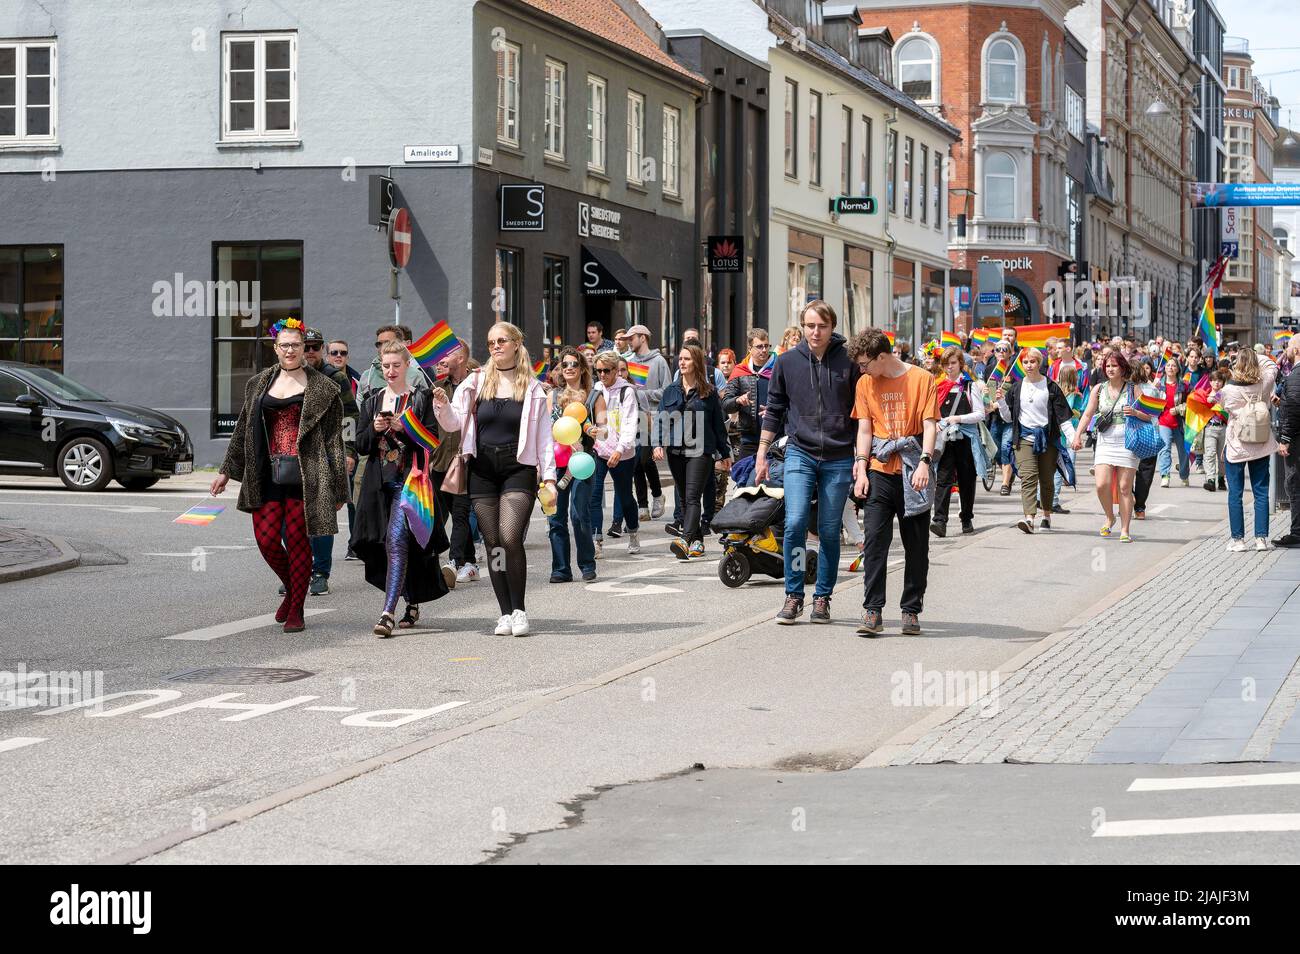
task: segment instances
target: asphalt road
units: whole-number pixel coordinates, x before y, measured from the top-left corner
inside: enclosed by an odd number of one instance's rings
[[[678,772],[697,763],[744,768],[846,768],[929,710],[891,701],[891,676],[914,668],[990,671],[1224,517],[1223,495],[1182,488],[1153,491],[1148,521],[1131,547],[1099,539],[1096,499],[1080,492],[1053,532],[1028,538],[1011,528],[1017,501],[980,493],[976,536],[934,541],[923,638],[898,637],[896,602],[901,581],[891,573],[887,639],[865,640],[853,635],[861,604],[861,577],[842,574],[831,626],[776,627],[769,621],[781,602],[781,583],[764,579],[732,591],[718,582],[714,560],[682,565],[670,559],[660,521],[643,533],[644,554],[628,558],[624,541],[607,543],[597,584],[550,585],[545,523],[535,518],[529,537],[531,639],[493,637],[496,608],[487,581],[463,586],[427,610],[420,628],[385,642],[369,634],[382,600],[337,543],[332,596],[309,599],[308,630],[292,636],[256,620],[276,607],[275,582],[256,551],[249,520],[232,506],[207,528],[174,525],[173,517],[204,498],[199,481],[165,484],[144,493],[73,494],[43,484],[0,482],[0,523],[65,536],[86,555],[86,566],[55,575],[7,584],[0,669],[83,671],[102,681],[102,693],[126,693],[95,714],[37,706],[0,711],[0,763],[9,781],[0,856],[4,861],[477,861],[515,837],[562,824],[569,802],[596,789]],[[242,685],[169,679],[197,668],[231,666],[299,669],[310,675],[288,683]]]

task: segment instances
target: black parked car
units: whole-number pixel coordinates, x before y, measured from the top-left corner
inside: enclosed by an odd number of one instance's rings
[[[0,361],[0,475],[58,475],[66,486],[75,490],[98,491],[114,479],[130,491],[148,488],[166,476],[193,472],[193,444],[182,425],[169,416],[143,407],[118,403],[48,368],[14,361]]]

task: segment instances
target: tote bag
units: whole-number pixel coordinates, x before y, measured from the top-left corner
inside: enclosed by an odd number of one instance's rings
[[[1131,416],[1125,416],[1124,447],[1140,460],[1157,456],[1161,448],[1161,440],[1153,423]],[[1129,405],[1133,406],[1133,388],[1129,385]]]

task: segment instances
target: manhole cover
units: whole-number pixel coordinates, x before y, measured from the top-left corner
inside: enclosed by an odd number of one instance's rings
[[[314,673],[299,669],[255,667],[207,667],[192,669],[164,677],[166,680],[192,683],[234,685],[282,683],[300,680],[314,675]]]

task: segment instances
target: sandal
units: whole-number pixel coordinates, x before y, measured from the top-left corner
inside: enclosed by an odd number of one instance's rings
[[[404,615],[398,623],[398,628],[408,629],[413,627],[418,621],[420,617],[420,612],[418,604],[414,604],[408,603]]]
[[[1128,543],[1132,542],[1131,536],[1127,533],[1121,533],[1120,540],[1121,543]]]
[[[1103,527],[1100,532],[1100,536],[1105,537],[1111,536],[1112,532],[1112,524],[1108,524]]]
[[[1010,484],[1003,484],[1000,489],[999,494],[1002,496],[1009,496],[1011,491]]]
[[[383,612],[373,630],[374,635],[380,638],[386,638],[390,637],[395,623],[394,617],[391,613]]]

